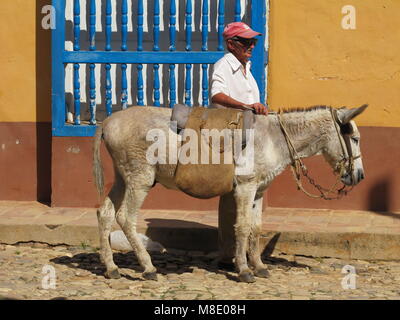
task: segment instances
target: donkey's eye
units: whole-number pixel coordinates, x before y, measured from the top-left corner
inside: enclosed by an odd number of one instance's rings
[[[359,143],[360,139],[359,137],[351,137],[351,140],[357,144]]]
[[[345,124],[340,126],[341,132],[344,135],[352,135],[354,133],[352,125],[349,123]]]

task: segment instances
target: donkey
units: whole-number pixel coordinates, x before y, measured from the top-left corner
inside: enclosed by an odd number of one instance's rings
[[[360,134],[353,119],[365,110],[367,104],[357,108],[344,108],[336,109],[326,106],[321,106],[285,111],[280,114],[256,115],[254,125],[254,165],[252,174],[235,176],[233,195],[236,204],[235,243],[234,259],[239,281],[250,283],[255,281],[255,277],[268,277],[269,274],[261,259],[259,241],[261,230],[261,222],[263,194],[273,180],[278,175],[294,161],[281,126],[284,122],[285,129],[297,154],[301,158],[322,154],[333,170],[340,178],[345,185],[357,185],[364,177],[364,172],[360,148]],[[119,278],[120,274],[114,262],[109,240],[109,235],[115,218],[127,237],[141,265],[144,269],[143,277],[148,280],[157,280],[157,274],[150,257],[136,232],[137,215],[149,190],[158,182],[170,189],[177,189],[174,183],[175,164],[150,164],[146,159],[146,151],[152,142],[146,140],[146,133],[153,128],[158,128],[168,136],[172,131],[170,127],[171,109],[165,108],[135,106],[115,113],[104,121],[97,129],[94,140],[93,172],[98,193],[103,195],[104,181],[100,155],[100,146],[102,138],[113,161],[115,176],[114,184],[97,212],[100,234],[101,258],[106,267],[105,276],[109,278]]]

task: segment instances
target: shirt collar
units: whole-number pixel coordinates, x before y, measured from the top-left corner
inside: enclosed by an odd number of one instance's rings
[[[226,54],[226,58],[232,69],[232,70],[236,72],[242,65],[240,61],[230,52]],[[246,72],[250,69],[251,61],[248,61],[246,65]]]

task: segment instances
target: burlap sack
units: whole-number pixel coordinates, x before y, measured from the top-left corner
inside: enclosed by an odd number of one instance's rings
[[[202,107],[194,107],[184,129],[184,135],[188,133],[188,129],[193,129],[192,133],[196,133],[197,143],[197,150],[185,148],[185,143],[189,143],[190,139],[189,137],[182,142],[182,146],[179,152],[179,159],[175,175],[175,182],[179,189],[192,196],[206,199],[225,194],[229,192],[233,189],[234,170],[233,154],[234,150],[233,145],[233,130],[229,130],[221,131],[224,129],[243,129],[243,123],[242,111],[231,109],[210,109]],[[219,148],[217,139],[212,139],[213,133],[210,129],[216,129],[215,133],[221,133],[219,140]],[[182,163],[189,158],[194,159],[196,163]],[[190,151],[197,151],[197,154],[190,154]],[[224,139],[223,133],[228,134]],[[214,162],[219,159],[218,163]],[[193,147],[193,142],[190,143]]]

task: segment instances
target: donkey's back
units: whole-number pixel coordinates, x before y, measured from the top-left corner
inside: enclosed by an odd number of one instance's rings
[[[115,113],[103,122],[103,137],[107,145],[111,146],[115,143],[125,143],[133,140],[145,140],[148,130],[154,128],[163,129],[167,129],[169,124],[169,120],[171,116],[171,109],[168,108],[135,106]]]

